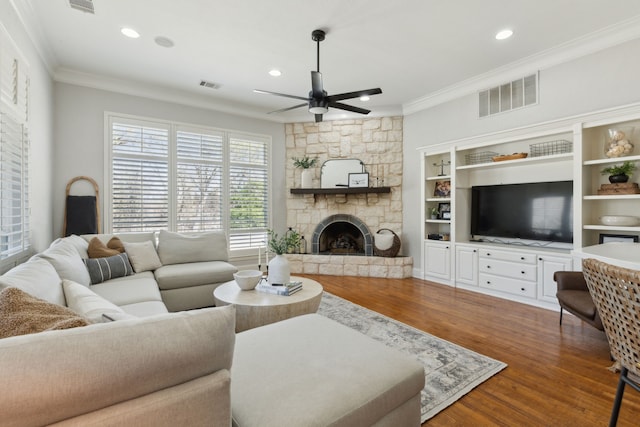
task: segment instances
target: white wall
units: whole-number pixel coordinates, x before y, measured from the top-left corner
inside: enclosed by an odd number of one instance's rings
[[[63,226],[65,190],[68,181],[75,176],[84,175],[94,178],[98,183],[102,195],[105,187],[104,178],[104,112],[112,112],[248,132],[272,136],[273,165],[272,169],[273,199],[273,226],[276,230],[285,228],[286,210],[286,193],[276,190],[285,188],[284,179],[285,141],[283,124],[242,117],[200,108],[192,107],[134,96],[62,83],[55,83],[55,151],[53,161],[55,165],[52,186],[55,196],[53,202],[54,236],[61,236]],[[101,200],[100,205],[105,206]]]
[[[539,78],[539,105],[480,119],[477,112],[477,94],[473,94],[406,116],[404,122],[404,144],[403,207],[404,237],[403,246],[410,256],[414,256],[414,268],[422,270],[421,247],[423,240],[420,221],[421,211],[424,207],[423,197],[420,193],[420,179],[421,157],[415,152],[418,147],[545,122],[604,109],[640,102],[640,40],[635,40],[615,47],[540,71]]]
[[[52,240],[52,203],[53,197],[51,184],[53,165],[52,161],[53,143],[53,83],[48,70],[21,24],[19,19],[9,1],[0,1],[0,23],[13,40],[21,54],[25,58],[29,69],[30,83],[30,104],[29,131],[31,143],[31,221],[32,235],[31,240],[35,251],[44,250]]]

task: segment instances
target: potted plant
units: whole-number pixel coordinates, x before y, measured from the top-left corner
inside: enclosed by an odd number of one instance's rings
[[[627,182],[629,178],[632,174],[636,167],[635,163],[630,161],[626,161],[620,165],[615,165],[604,168],[601,172],[603,175],[608,174],[610,183],[623,183]]]
[[[310,158],[309,156],[305,156],[301,158],[292,157],[294,167],[302,169],[301,178],[301,188],[312,188],[312,177],[311,172],[309,169],[317,164],[318,158]]]
[[[281,237],[272,230],[268,229],[268,249],[276,254],[274,258],[268,262],[268,274],[267,281],[273,285],[282,285],[290,282],[290,269],[288,261],[284,254],[299,248],[300,242],[300,234],[291,228]]]
[[[439,212],[437,208],[433,207],[429,209],[430,214],[430,218],[433,219],[438,219],[438,216]]]

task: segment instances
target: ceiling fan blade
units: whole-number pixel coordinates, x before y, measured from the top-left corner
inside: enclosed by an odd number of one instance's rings
[[[363,114],[367,114],[371,111],[369,110],[341,103],[335,102],[329,102],[329,106],[331,107],[349,111],[352,112]]]
[[[267,94],[296,99],[302,100],[309,101],[309,98],[292,95],[285,94],[274,92],[262,90],[254,89],[253,92],[263,94]]]
[[[367,96],[381,94],[382,90],[379,88],[370,89],[364,90],[345,93],[333,95],[327,97],[330,102],[343,100],[362,97],[363,96]]]
[[[305,106],[308,106],[308,103],[305,103],[297,105],[290,107],[281,109],[269,112],[266,114],[270,114],[283,112],[291,110]]]
[[[315,71],[311,71],[312,92],[313,98],[322,98],[325,94],[323,87],[322,76],[321,72]]]
[[[316,123],[324,121],[323,120],[323,115],[321,114],[315,114],[315,121]]]

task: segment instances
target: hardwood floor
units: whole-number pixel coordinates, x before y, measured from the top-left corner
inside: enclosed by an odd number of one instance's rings
[[[558,324],[559,314],[555,312],[417,279],[382,279],[334,276],[304,275],[320,282],[326,291],[383,314],[439,337],[507,363],[508,367],[423,424],[430,426],[606,426],[608,422],[619,375],[606,369],[612,364],[609,358],[608,346],[604,333],[580,321],[571,315],[565,314],[562,327]],[[640,394],[627,386],[617,426],[640,426]]]

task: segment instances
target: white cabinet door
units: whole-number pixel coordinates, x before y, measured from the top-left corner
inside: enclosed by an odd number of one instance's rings
[[[569,257],[563,257],[552,255],[538,255],[538,261],[537,265],[538,273],[538,299],[545,300],[551,302],[557,302],[556,294],[557,290],[557,285],[553,278],[554,273],[557,271],[568,271],[572,270],[572,259]]]
[[[425,245],[425,257],[424,261],[425,269],[425,279],[432,277],[447,280],[447,281],[451,279],[451,251],[450,244],[440,243],[427,243]]]
[[[456,248],[456,254],[455,258],[456,272],[455,279],[456,283],[464,284],[474,286],[478,286],[478,249],[474,247],[461,246],[457,245]]]

